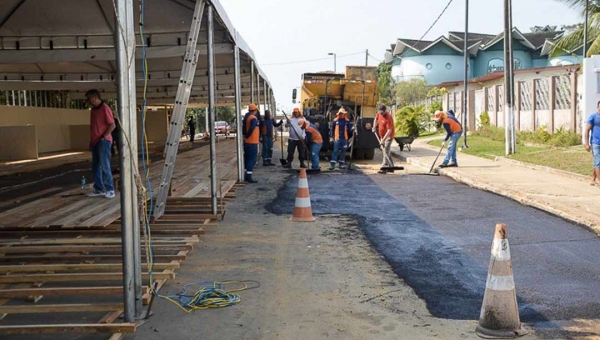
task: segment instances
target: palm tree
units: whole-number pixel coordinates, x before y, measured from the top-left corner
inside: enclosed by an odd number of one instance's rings
[[[588,47],[587,55],[600,54],[600,0],[587,0],[589,3],[588,12],[589,10],[588,27],[588,42],[593,42]],[[584,29],[583,25],[578,25],[577,28],[567,33],[562,37],[556,41],[552,50],[551,53],[554,56],[566,53],[570,53],[582,45],[584,41]],[[573,8],[581,11],[582,18],[585,18],[585,8],[586,0],[558,0]]]

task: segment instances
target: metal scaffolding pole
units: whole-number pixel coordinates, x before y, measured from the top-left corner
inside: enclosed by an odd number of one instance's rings
[[[464,47],[464,82],[463,86],[464,88],[464,93],[462,102],[463,106],[463,135],[463,148],[468,148],[467,140],[468,128],[468,86],[469,64],[469,50],[468,35],[469,27],[468,29],[469,17],[469,0],[465,0],[465,24]]]
[[[254,62],[253,60],[251,63],[251,103],[255,103],[255,98],[256,100],[255,93],[255,79],[256,75],[255,71]]]
[[[234,67],[235,89],[235,101],[236,123],[236,137],[237,151],[238,173],[238,181],[243,182],[244,180],[244,163],[243,154],[242,121],[241,84],[240,59],[240,55],[239,46],[236,44],[234,48]]]
[[[257,85],[256,89],[257,93],[257,100],[256,104],[260,112],[261,98],[261,91],[260,78],[261,80],[260,74],[257,74],[256,81],[257,79]]]
[[[121,174],[120,182],[121,192],[120,198],[121,208],[121,222],[123,265],[124,309],[124,322],[132,322],[142,315],[141,304],[141,257],[136,255],[136,248],[139,255],[139,221],[137,207],[138,200],[134,177],[134,171],[137,167],[136,86],[134,55],[135,51],[135,38],[133,8],[133,0],[116,0],[116,9],[115,40],[117,67],[118,109],[122,130],[120,162]],[[136,231],[137,233],[137,246],[136,243]]]
[[[511,124],[514,111],[512,99],[513,99],[512,76],[512,68],[513,62],[511,58],[512,54],[512,30],[510,16],[510,7],[511,0],[504,0],[504,75],[505,79],[504,90],[504,98],[505,102],[504,109],[505,145],[505,150],[507,155],[514,153],[512,138],[512,128]]]
[[[511,33],[509,36],[509,44],[511,48],[509,49],[510,63],[510,76],[509,80],[510,86],[510,102],[513,108],[511,114],[510,120],[509,120],[511,136],[510,140],[511,144],[512,153],[516,153],[516,111],[515,102],[514,63],[514,57],[513,38]],[[512,0],[510,0],[508,4],[509,19],[509,26],[512,32],[513,26],[512,17]]]
[[[207,34],[208,38],[207,41],[209,89],[209,103],[207,112],[209,113],[209,125],[213,128],[215,121],[215,79],[214,68],[215,64],[214,57],[214,37],[213,8],[212,4],[208,3],[207,12],[208,25]],[[210,170],[211,192],[211,210],[213,215],[217,215],[217,194],[216,151],[216,133],[210,133]]]
[[[268,94],[268,90],[269,88],[267,83],[265,79],[264,86],[264,111],[270,109],[270,106],[268,106],[269,100]]]

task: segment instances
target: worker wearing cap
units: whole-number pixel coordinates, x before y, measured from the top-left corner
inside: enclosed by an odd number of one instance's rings
[[[394,166],[391,157],[391,147],[392,141],[395,135],[394,129],[395,130],[393,118],[391,114],[387,111],[387,107],[385,105],[381,105],[374,121],[373,128],[380,138],[380,143],[381,149],[384,154],[382,164],[382,168],[390,168]],[[384,174],[387,172],[393,172],[393,170],[388,171],[380,170],[379,173]]]
[[[351,124],[347,116],[346,110],[342,107],[337,113],[337,116],[332,123],[330,129],[330,138],[333,138],[334,148],[333,153],[331,158],[329,170],[333,170],[339,158],[339,168],[341,169],[345,168],[345,156],[349,138],[351,133]]]
[[[311,164],[311,169],[319,171],[320,169],[319,163],[320,159],[320,151],[323,144],[323,139],[320,132],[318,131],[317,127],[308,121],[301,118],[298,123],[299,127],[304,130],[306,134],[306,138],[305,140],[310,153],[309,156]]]
[[[275,166],[276,164],[272,163],[272,158],[274,137],[274,127],[278,127],[282,125],[283,121],[280,120],[277,124],[273,119],[269,110],[265,110],[264,116],[260,123],[260,137],[262,144],[262,148],[263,166]]]
[[[253,179],[253,169],[257,161],[258,155],[259,134],[260,135],[258,118],[256,116],[258,109],[255,104],[249,104],[248,113],[244,116],[242,125],[244,138],[244,152],[245,176],[245,181],[251,183],[256,183],[257,181]]]
[[[457,144],[462,134],[462,127],[460,123],[455,119],[449,118],[445,112],[440,111],[436,111],[434,115],[434,120],[442,124],[447,133],[447,134],[442,144],[443,148],[449,140],[448,151],[444,160],[440,167],[444,168],[447,167],[456,167],[458,166],[457,162],[456,149]]]
[[[304,148],[303,141],[306,136],[305,131],[298,127],[298,121],[302,118],[302,114],[299,108],[294,108],[292,114],[292,118],[288,119],[286,125],[289,129],[287,164],[282,167],[287,168],[291,168],[295,151],[298,150],[298,156],[300,163],[300,168],[306,168],[305,162],[305,152]]]

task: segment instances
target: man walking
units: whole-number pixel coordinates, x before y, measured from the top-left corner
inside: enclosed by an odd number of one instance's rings
[[[600,100],[597,104],[597,111],[590,115],[587,121],[585,132],[585,147],[586,151],[590,152],[591,150],[593,156],[593,160],[594,176],[592,176],[592,186],[595,182],[594,178],[600,178]]]
[[[114,198],[115,196],[113,180],[111,168],[111,148],[113,141],[111,133],[115,128],[115,122],[113,114],[110,108],[102,99],[98,90],[90,90],[86,93],[86,97],[92,108],[90,114],[90,147],[92,154],[92,170],[94,177],[94,191],[88,194],[89,197],[96,197],[103,196],[107,198]]]
[[[391,147],[392,141],[395,135],[395,129],[392,115],[387,111],[386,105],[381,105],[375,119],[374,124],[375,133],[379,135],[380,139],[380,145],[383,155],[382,168],[390,168],[394,166],[393,162],[391,158]],[[381,170],[377,173],[385,174],[388,172],[395,172],[392,170]]]
[[[245,176],[245,181],[249,183],[256,183],[259,182],[253,179],[253,169],[257,161],[258,155],[259,133],[259,124],[258,119],[256,116],[258,109],[254,103],[249,105],[248,113],[244,116],[242,124],[244,139],[244,152]]]
[[[342,107],[337,113],[337,118],[332,123],[330,129],[330,138],[332,138],[334,143],[334,148],[330,163],[329,170],[334,170],[339,158],[339,169],[345,169],[345,161],[346,151],[351,129],[350,123],[348,119],[346,110]]]
[[[443,162],[440,166],[441,168],[450,167],[458,167],[456,153],[457,144],[462,134],[462,128],[461,124],[454,119],[448,117],[446,113],[441,111],[437,111],[434,115],[434,119],[442,124],[445,129],[447,134],[442,144],[443,148],[449,140],[448,151],[445,158]]]
[[[316,126],[306,120],[301,119],[298,123],[300,128],[305,129],[306,137],[306,143],[309,149],[311,166],[311,170],[320,171],[319,160],[320,162],[320,151],[323,144],[323,139],[320,132],[317,130]]]
[[[188,122],[189,133],[191,145],[192,144],[194,143],[195,135],[195,116],[190,116]]]
[[[263,166],[276,166],[272,161],[274,134],[274,127],[278,127],[282,125],[284,121],[279,121],[277,124],[273,119],[269,110],[265,110],[264,117],[260,124],[262,148]]]
[[[292,117],[288,120],[286,125],[289,129],[287,164],[282,167],[287,168],[291,168],[295,151],[297,149],[301,168],[307,168],[304,162],[305,158],[305,152],[304,147],[302,141],[306,136],[304,130],[298,128],[298,122],[302,117],[302,115],[299,108],[294,108],[292,113]]]

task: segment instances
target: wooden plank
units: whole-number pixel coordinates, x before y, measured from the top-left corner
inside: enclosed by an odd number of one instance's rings
[[[44,272],[83,271],[87,272],[90,271],[111,271],[122,270],[122,264],[45,264],[37,265],[28,264],[26,265],[0,265],[0,273],[4,274],[9,273]],[[155,263],[152,268],[156,270],[177,269],[181,266],[178,262],[172,262],[170,263]],[[144,263],[142,266],[143,269],[148,269],[148,265]]]
[[[123,294],[123,286],[108,286],[106,287],[65,287],[43,288],[31,288],[9,289],[0,289],[0,298],[8,298],[25,297],[31,295],[57,296],[74,295],[118,295]],[[144,287],[147,292],[147,287]]]
[[[17,246],[40,245],[65,245],[104,244],[108,245],[115,244],[122,244],[122,238],[84,238],[50,239],[28,239],[6,239],[0,240],[0,246]],[[189,237],[163,237],[153,240],[153,244],[173,244],[195,242],[199,242],[199,238],[194,236]],[[142,244],[146,242],[141,239]]]
[[[4,326],[0,326],[0,334],[53,334],[76,333],[134,333],[136,330],[136,323],[113,323],[111,324],[64,324],[42,325],[26,325]]]
[[[42,254],[37,256],[0,256],[0,263],[21,263],[25,262],[27,263],[48,262],[57,261],[61,262],[68,261],[86,262],[87,261],[97,261],[118,260],[119,262],[114,263],[121,263],[122,258],[122,254],[108,255],[91,255],[69,254]],[[186,256],[158,254],[154,253],[154,260],[159,262],[182,261],[186,259]]]
[[[43,190],[39,191],[23,196],[18,197],[7,201],[0,202],[0,208],[3,208],[14,204],[18,204],[24,201],[43,196],[48,194],[55,193],[62,190],[62,188],[60,187],[53,187]]]
[[[4,313],[17,314],[27,314],[50,313],[82,312],[95,312],[106,311],[123,310],[123,304],[55,304],[41,305],[16,305],[0,306],[0,314]]]
[[[34,274],[8,275],[0,276],[0,283],[31,283],[43,281],[52,282],[68,282],[91,281],[105,281],[122,280],[122,273],[110,272],[104,273],[79,273],[57,274]],[[161,279],[172,279],[175,277],[175,273],[171,270],[167,270],[162,272],[154,272],[152,277],[156,280]],[[149,277],[148,273],[142,273],[143,278],[148,279]]]
[[[45,253],[106,253],[119,252],[122,250],[120,245],[79,245],[65,246],[61,245],[59,246],[30,246],[8,247],[0,247],[0,254],[22,254]],[[165,245],[155,244],[153,248],[156,250],[161,250],[178,251],[184,249],[192,249],[193,247],[188,244],[182,245]]]
[[[100,324],[109,324],[113,322],[121,316],[122,313],[123,315],[124,310],[116,310],[108,313],[102,318],[97,322]]]

